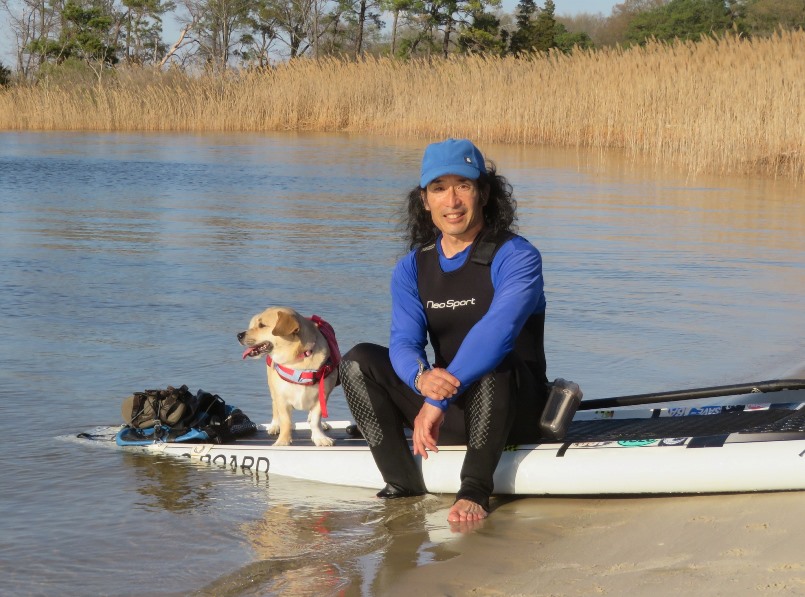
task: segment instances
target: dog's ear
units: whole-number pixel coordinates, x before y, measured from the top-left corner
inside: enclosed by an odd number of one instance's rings
[[[294,315],[281,311],[278,314],[278,318],[276,323],[272,332],[274,335],[284,337],[293,335],[298,333],[300,329],[299,323]]]

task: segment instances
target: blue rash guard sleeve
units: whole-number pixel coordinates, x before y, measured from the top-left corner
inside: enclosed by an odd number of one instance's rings
[[[469,385],[496,367],[511,350],[525,322],[532,314],[544,312],[545,303],[541,256],[538,250],[522,237],[516,236],[499,247],[491,265],[491,277],[495,295],[488,311],[469,332],[447,370],[461,381],[460,393]],[[418,292],[415,250],[399,261],[392,276],[392,316],[390,346],[390,359],[397,375],[413,389],[419,360],[426,364],[427,320]],[[449,259],[444,257],[437,241],[442,271],[452,271],[462,266],[469,253],[469,249]]]
[[[415,391],[414,380],[419,370],[419,361],[427,365],[427,356],[425,350],[427,343],[427,322],[424,308],[419,297],[417,284],[416,249],[400,260],[392,273],[391,287],[392,307],[389,352],[392,365],[399,378]]]

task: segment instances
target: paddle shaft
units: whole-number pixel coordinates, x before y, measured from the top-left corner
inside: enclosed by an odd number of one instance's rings
[[[641,405],[662,402],[678,401],[704,398],[773,392],[805,388],[805,379],[785,379],[781,380],[771,380],[752,383],[729,385],[683,390],[607,398],[582,401],[577,410],[593,410],[617,407]]]

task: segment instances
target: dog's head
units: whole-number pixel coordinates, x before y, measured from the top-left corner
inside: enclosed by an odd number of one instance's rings
[[[243,354],[243,358],[259,358],[269,354],[275,362],[282,364],[292,362],[314,348],[317,339],[315,326],[307,319],[298,314],[295,310],[285,307],[271,307],[253,317],[250,322],[248,329],[237,334],[238,341],[247,348]]]

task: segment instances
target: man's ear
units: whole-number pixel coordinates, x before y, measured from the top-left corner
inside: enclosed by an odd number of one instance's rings
[[[430,211],[430,209],[427,202],[426,196],[426,192],[427,191],[424,190],[420,191],[420,195],[424,208],[426,211]]]

